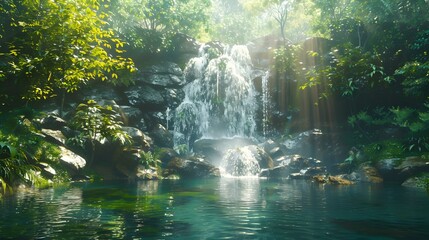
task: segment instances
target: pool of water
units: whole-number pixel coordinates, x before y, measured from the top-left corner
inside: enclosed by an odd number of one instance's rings
[[[321,185],[309,182],[293,180],[275,181],[253,178],[223,178],[217,179],[192,181],[166,180],[161,181],[80,183],[65,187],[34,191],[21,192],[12,197],[0,200],[0,239],[429,239],[429,196],[425,191],[385,185],[364,185],[342,186]]]

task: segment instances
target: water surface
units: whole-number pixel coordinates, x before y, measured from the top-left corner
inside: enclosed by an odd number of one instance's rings
[[[21,192],[0,202],[0,239],[429,239],[429,196],[425,191],[389,185],[365,185],[343,186],[320,185],[311,182],[290,180],[272,181],[254,178],[224,178],[208,180],[189,181],[165,180],[161,181],[84,183],[74,184],[70,186],[36,191]]]

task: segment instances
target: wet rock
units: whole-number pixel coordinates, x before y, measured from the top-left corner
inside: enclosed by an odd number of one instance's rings
[[[161,92],[162,97],[164,98],[168,108],[173,109],[175,109],[181,104],[185,97],[185,93],[184,93],[183,89],[178,89],[166,88],[165,90]]]
[[[242,138],[236,137],[238,138],[231,138],[209,139],[199,139],[194,143],[193,148],[194,153],[206,156],[208,161],[209,161],[214,165],[220,165],[220,161],[227,150],[235,148],[242,147],[250,145],[254,145],[256,143],[252,139],[246,138]]]
[[[266,152],[269,154],[272,159],[277,159],[282,157],[287,154],[286,150],[286,147],[283,145],[277,143],[270,139],[269,139],[261,145],[265,151]]]
[[[291,173],[290,176],[291,179],[310,179],[318,175],[324,175],[327,173],[326,168],[327,167],[310,167],[306,169],[302,169],[300,172],[296,173]]]
[[[328,179],[328,183],[334,184],[337,185],[350,185],[355,184],[351,181],[343,178],[344,177],[338,176],[329,176]]]
[[[201,158],[196,158],[184,159],[176,157],[171,160],[166,167],[163,172],[163,176],[167,177],[171,175],[177,175],[183,178],[203,178],[220,177],[220,173],[219,169],[215,167],[205,160]]]
[[[355,183],[351,181],[344,178],[340,175],[334,176],[317,175],[315,175],[317,176],[313,176],[313,180],[317,183],[321,183],[324,184],[324,183],[336,185],[351,185]]]

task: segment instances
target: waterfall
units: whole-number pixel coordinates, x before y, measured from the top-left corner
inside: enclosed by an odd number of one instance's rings
[[[262,76],[262,114],[263,112],[262,124],[263,136],[267,138],[268,130],[269,119],[270,103],[270,98],[268,82],[270,76],[269,71],[265,71],[267,72]]]
[[[240,136],[243,137],[250,137],[254,135],[256,125],[254,116],[257,108],[256,99],[256,92],[252,82],[252,68],[250,56],[247,47],[238,45],[226,48],[223,53],[213,57],[215,50],[206,45],[202,45],[199,52],[199,56],[190,60],[185,69],[185,78],[189,83],[184,87],[185,97],[184,101],[179,105],[175,111],[175,120],[174,124],[175,140],[176,146],[185,144],[189,147],[197,138],[214,138]]]

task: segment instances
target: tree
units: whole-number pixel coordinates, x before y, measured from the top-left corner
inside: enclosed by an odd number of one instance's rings
[[[273,17],[276,21],[278,24],[280,30],[280,34],[282,38],[284,43],[290,42],[291,41],[286,38],[285,31],[285,27],[288,20],[289,14],[293,7],[295,0],[286,0],[273,4],[270,11],[271,12]]]
[[[123,71],[134,71],[133,60],[121,57],[124,42],[115,36],[115,32],[107,26],[107,16],[106,11],[108,0],[59,0],[55,1],[45,0],[30,1],[32,0],[8,0],[0,3],[0,10],[1,20],[6,23],[0,30],[1,41],[0,68],[0,83],[3,87],[0,91],[2,104],[22,98],[26,100],[32,100],[45,99],[69,92],[76,91],[83,84],[95,79],[108,80],[118,84],[119,74]]]
[[[146,48],[149,52],[156,53],[166,50],[173,47],[171,43],[173,37],[179,32],[196,37],[203,34],[206,29],[206,24],[208,20],[208,12],[210,5],[210,0],[182,0],[178,1],[174,0],[113,0],[111,14],[109,21],[114,28],[121,33],[130,45],[135,48]]]

